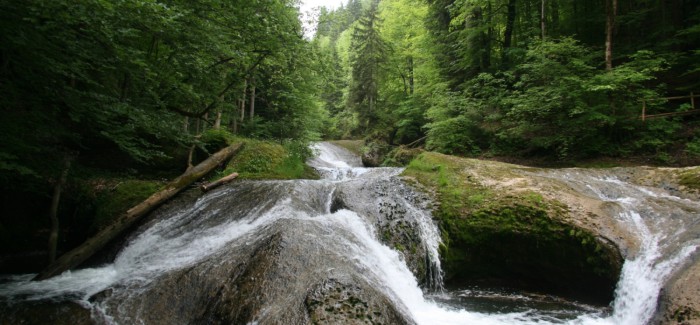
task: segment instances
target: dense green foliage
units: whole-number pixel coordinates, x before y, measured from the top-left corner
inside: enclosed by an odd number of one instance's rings
[[[42,247],[48,232],[49,205],[55,188],[63,189],[58,211],[61,227],[59,248],[63,250],[68,227],[89,227],[94,218],[111,218],[114,211],[132,203],[104,205],[115,207],[86,212],[73,205],[83,201],[81,188],[90,187],[91,180],[104,177],[152,179],[172,178],[186,169],[191,148],[194,164],[225,145],[228,134],[302,144],[318,138],[325,117],[314,92],[322,81],[314,63],[316,52],[303,37],[297,1],[257,0],[236,1],[136,0],[11,0],[0,2],[0,143],[0,194],[2,198],[0,233],[11,232],[21,228],[24,237],[37,236]],[[81,226],[72,219],[84,213],[90,214]],[[58,180],[67,167],[69,176],[64,185]],[[297,169],[302,157],[295,157],[290,165]],[[27,202],[34,202],[37,208],[26,209]],[[133,190],[134,194],[149,191]]]
[[[700,161],[700,114],[681,115],[641,121],[642,100],[648,114],[689,111],[694,108],[689,99],[665,100],[659,98],[700,92],[700,3],[693,1],[627,1],[618,3],[616,12],[594,0],[350,0],[337,10],[320,9],[314,38],[304,39],[297,0],[144,0],[12,0],[0,2],[0,193],[4,197],[0,233],[10,233],[9,223],[46,233],[49,205],[54,191],[62,188],[70,201],[76,197],[82,181],[107,174],[146,179],[170,178],[238,137],[272,140],[282,146],[260,145],[266,149],[237,165],[244,177],[294,178],[311,176],[302,163],[308,157],[307,142],[320,138],[367,139],[374,143],[364,150],[385,153],[397,144],[408,144],[451,154],[541,157],[549,161],[604,156],[620,157],[651,156],[655,162],[688,164]],[[402,150],[389,157],[388,163],[403,164],[420,151]],[[35,201],[37,206],[22,213],[20,204]],[[65,220],[71,213],[59,206],[60,219]],[[15,222],[30,213],[36,220]]]
[[[624,2],[606,0],[610,11],[598,1],[485,0],[381,0],[351,0],[347,6],[334,11],[321,10],[314,44],[320,51],[321,65],[328,67],[331,76],[322,90],[324,104],[331,117],[326,135],[330,137],[366,137],[395,144],[406,144],[425,137],[427,148],[447,153],[465,155],[492,155],[548,157],[553,160],[567,160],[602,156],[627,157],[631,155],[652,157],[658,163],[692,163],[700,158],[700,123],[696,114],[641,121],[642,101],[646,100],[646,114],[688,111],[692,108],[690,99],[659,100],[671,96],[687,96],[699,90],[700,3],[684,1],[644,1]],[[357,84],[378,91],[372,95],[376,102],[370,124],[366,124],[367,114],[358,108]],[[373,38],[386,43],[387,51],[381,51],[380,72],[375,74],[357,73],[376,65],[376,56],[366,55],[366,45]],[[371,26],[380,33],[357,40],[357,35],[368,33],[368,17],[376,16],[379,23]],[[606,46],[607,22],[611,23],[609,46]]]
[[[120,151],[137,161],[149,163],[156,157],[172,155],[172,147],[183,147],[205,128],[229,128],[234,132],[257,137],[311,139],[317,134],[320,112],[313,96],[316,80],[310,67],[313,57],[311,49],[303,39],[297,9],[288,1],[135,1],[4,1],[0,6],[1,35],[0,99],[3,112],[0,163],[3,181],[14,173],[42,178],[51,176],[52,161],[66,155],[77,156]]]

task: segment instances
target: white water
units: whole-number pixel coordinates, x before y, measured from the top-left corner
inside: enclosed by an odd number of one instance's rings
[[[415,278],[397,252],[378,241],[370,225],[352,211],[343,210],[336,213],[317,220],[343,227],[354,234],[358,238],[353,245],[348,246],[348,251],[354,255],[357,262],[365,266],[364,270],[372,273],[376,286],[383,289],[399,306],[403,306],[405,312],[409,313],[418,324],[464,325],[469,324],[480,325],[535,324],[561,324],[560,320],[547,319],[535,311],[521,313],[499,314],[488,314],[446,307],[426,298],[425,294],[419,287]],[[438,233],[438,229],[427,214],[423,214],[424,218],[420,224],[424,235],[428,235],[429,245],[436,255],[440,240]],[[322,152],[318,157],[328,157],[323,166],[336,166],[329,168],[344,169],[359,169],[355,167],[347,167],[343,161],[335,161],[332,157],[340,156],[324,152],[339,150],[330,145],[324,143],[316,145],[316,149]],[[610,320],[598,317],[598,313],[582,315],[570,324],[595,325],[616,324]]]
[[[399,253],[380,242],[374,225],[357,213],[346,209],[331,213],[331,202],[336,187],[328,186],[328,193],[324,194],[325,207],[319,216],[293,210],[289,198],[279,202],[261,202],[259,210],[249,212],[245,218],[233,221],[210,221],[209,217],[219,212],[207,208],[216,201],[232,195],[231,190],[222,190],[201,197],[193,206],[155,224],[129,242],[113,263],[101,267],[68,272],[48,280],[37,282],[29,281],[34,275],[13,276],[0,285],[0,298],[34,300],[71,297],[93,307],[102,321],[111,322],[110,312],[87,301],[90,297],[108,288],[127,288],[132,291],[146,286],[161,274],[196,264],[227,246],[253,240],[256,232],[279,220],[296,220],[321,224],[335,237],[342,238],[339,254],[354,262],[360,274],[365,274],[368,280],[394,301],[400,310],[409,315],[419,324],[566,324],[597,325],[620,324],[638,325],[646,323],[653,315],[660,288],[666,280],[700,244],[699,239],[684,241],[683,223],[654,213],[654,206],[661,200],[683,205],[685,211],[700,211],[697,203],[685,201],[657,191],[628,184],[611,177],[593,178],[588,175],[555,171],[543,176],[557,179],[588,191],[591,196],[622,205],[627,211],[619,215],[619,221],[627,224],[635,230],[642,243],[640,251],[625,263],[613,306],[613,314],[605,316],[596,311],[583,311],[574,319],[567,322],[544,315],[536,310],[514,313],[490,314],[447,307],[428,299]],[[347,181],[358,181],[378,175],[391,177],[400,174],[400,169],[363,169],[357,158],[336,147],[323,143],[315,146],[320,155],[309,163],[321,171],[326,180],[321,182],[341,183]],[[401,202],[418,220],[417,224],[427,250],[438,266],[439,231],[428,214],[408,202]]]
[[[145,286],[158,275],[165,272],[195,264],[218,250],[235,239],[242,238],[274,220],[284,206],[284,202],[253,220],[247,219],[225,223],[208,228],[197,228],[193,231],[179,233],[178,228],[195,222],[199,212],[227,192],[220,192],[215,195],[204,196],[191,208],[180,212],[168,219],[160,221],[135,238],[120,252],[115,261],[102,267],[82,269],[75,271],[68,271],[58,276],[42,281],[31,281],[33,274],[9,278],[15,281],[0,286],[0,297],[24,297],[29,300],[38,300],[63,297],[67,295],[76,297],[88,304],[87,300],[95,294],[115,285],[136,287]]]
[[[680,237],[685,232],[683,223],[663,222],[669,218],[655,209],[661,199],[671,206],[678,204],[685,205],[679,213],[686,211],[700,212],[699,204],[650,189],[623,182],[615,178],[591,179],[591,175],[559,175],[555,172],[545,177],[557,178],[565,182],[584,184],[600,200],[620,203],[626,211],[620,214],[619,219],[634,229],[642,243],[640,251],[629,260],[625,262],[613,305],[613,313],[609,316],[602,316],[597,312],[583,314],[568,323],[586,325],[637,325],[647,323],[654,314],[661,287],[668,278],[700,245],[700,238],[684,242]],[[359,262],[367,265],[367,270],[381,270],[376,275],[380,282],[396,301],[406,307],[418,324],[475,324],[479,325],[500,324],[559,324],[563,321],[543,316],[536,311],[506,314],[486,314],[461,310],[449,309],[427,299],[419,288],[413,276],[394,251],[378,242],[359,218],[346,221],[348,229],[352,229],[366,246],[354,251]],[[335,150],[324,144],[316,147],[322,152],[321,157],[335,157],[324,152]],[[350,168],[342,162],[333,163],[329,158],[328,164],[342,170]],[[351,219],[353,212],[344,212],[343,218]],[[437,247],[439,238],[434,237],[432,246]],[[652,222],[655,226],[651,230],[646,222]],[[421,224],[434,227],[430,221]],[[606,188],[605,193],[597,188]],[[638,211],[645,214],[646,218],[642,217]]]
[[[624,211],[619,214],[618,219],[630,229],[640,241],[640,250],[625,262],[616,291],[616,297],[613,303],[613,314],[608,320],[615,324],[646,324],[654,315],[662,286],[668,279],[700,246],[698,230],[693,227],[700,217],[700,203],[676,197],[660,189],[644,187],[625,182],[612,175],[589,175],[583,170],[573,169],[568,171],[552,172],[548,176],[564,181],[574,188],[587,188],[593,196],[605,201],[614,202],[622,206]]]

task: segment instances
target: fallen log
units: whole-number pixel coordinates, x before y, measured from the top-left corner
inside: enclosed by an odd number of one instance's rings
[[[144,201],[128,210],[107,227],[77,247],[63,255],[36,276],[33,280],[43,280],[60,274],[65,271],[77,266],[97,252],[124,231],[128,229],[137,221],[155,208],[174,196],[182,190],[214,169],[226,162],[242,148],[244,144],[238,143],[221,150],[193,168],[188,169],[185,173],[171,181],[161,190],[152,195]]]
[[[206,193],[207,192],[211,190],[224,184],[226,184],[232,181],[237,177],[239,176],[239,174],[234,172],[235,173],[233,173],[218,180],[210,183],[205,184],[200,186],[201,191]]]

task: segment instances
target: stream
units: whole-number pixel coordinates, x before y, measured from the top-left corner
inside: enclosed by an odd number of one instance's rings
[[[401,168],[364,168],[358,157],[327,142],[313,145],[318,155],[308,162],[322,176],[321,180],[267,181],[238,181],[203,195],[192,189],[160,208],[130,236],[111,264],[71,271],[46,281],[32,282],[33,274],[2,276],[0,282],[0,313],[23,305],[75,303],[89,312],[89,324],[306,324],[363,323],[432,324],[646,324],[653,318],[661,287],[700,247],[699,203],[678,198],[662,190],[633,185],[617,177],[613,171],[572,169],[532,171],[536,176],[557,181],[585,195],[621,206],[617,221],[636,233],[640,248],[627,256],[611,308],[596,307],[543,294],[510,291],[506,288],[465,288],[453,291],[444,290],[438,252],[440,233],[430,214],[431,200],[400,181]],[[0,319],[0,323],[20,323],[24,314],[17,313]]]

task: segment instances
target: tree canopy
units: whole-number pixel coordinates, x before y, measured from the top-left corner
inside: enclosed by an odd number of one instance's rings
[[[297,10],[293,1],[254,0],[241,2],[213,0],[195,1],[60,1],[29,0],[25,1],[3,1],[0,5],[1,34],[0,99],[3,111],[0,165],[4,178],[13,173],[45,177],[52,160],[63,155],[87,155],[113,147],[137,161],[150,162],[155,158],[171,155],[170,147],[188,145],[203,128],[236,126],[236,132],[245,135],[280,138],[313,138],[318,132],[311,117],[320,114],[313,90],[317,82],[310,68],[314,56],[303,38]],[[278,130],[294,130],[284,134]]]
[[[407,145],[458,155],[533,159],[564,163],[592,157],[639,158],[651,163],[689,165],[700,161],[700,2],[678,0],[349,0],[337,10],[319,9],[315,36],[305,40],[297,0],[80,0],[6,0],[0,2],[0,191],[4,203],[41,200],[29,214],[40,216],[48,228],[44,212],[51,206],[51,221],[66,217],[56,211],[61,192],[72,192],[83,183],[70,185],[78,172],[94,175],[116,171],[133,175],[167,169],[175,175],[233,136],[277,141],[290,147],[296,162],[304,161],[310,140],[355,138],[383,144],[374,148]],[[15,214],[1,212],[0,233],[9,233],[5,225]]]
[[[379,0],[356,1],[335,11],[322,10],[313,44],[322,54],[323,66],[336,66],[332,85],[325,85],[321,93],[331,120],[326,135],[331,137],[364,135],[384,139],[390,143],[407,144],[425,137],[427,148],[448,153],[471,155],[539,156],[562,160],[604,156],[616,157],[634,155],[647,156],[659,163],[687,163],[698,160],[700,137],[698,115],[672,115],[666,118],[642,120],[642,108],[654,114],[692,111],[691,93],[700,93],[698,62],[700,4],[678,0],[661,2],[648,0],[629,2],[607,1],[518,0]],[[358,74],[357,60],[364,49],[356,36],[367,31],[365,20],[350,12],[360,2],[366,17],[376,9],[380,23],[377,37],[387,44],[379,74]],[[355,107],[358,83],[366,87],[378,85],[376,112],[385,112],[373,117],[373,126],[368,129],[363,116]],[[667,101],[664,97],[686,97]]]

